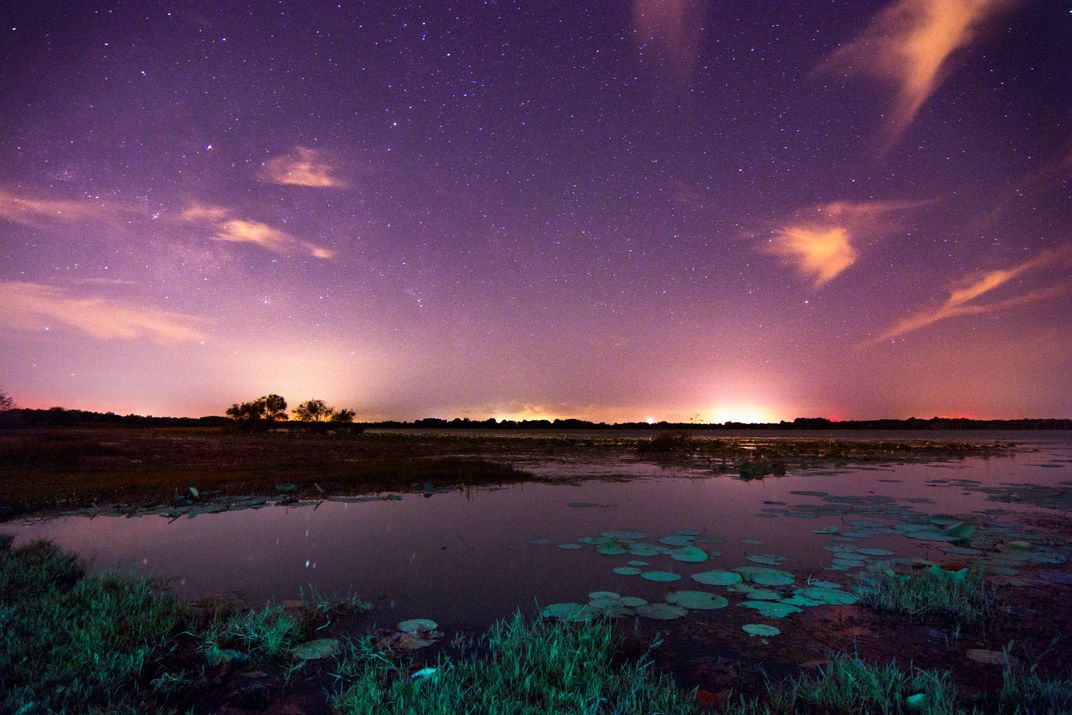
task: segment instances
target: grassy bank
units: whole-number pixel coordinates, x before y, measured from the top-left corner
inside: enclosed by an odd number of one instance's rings
[[[611,625],[603,620],[578,626],[542,621],[528,623],[520,615],[498,624],[470,648],[473,656],[454,659],[441,658],[432,665],[413,672],[407,664],[378,649],[367,639],[349,643],[340,656],[334,673],[340,684],[332,699],[335,712],[345,715],[362,715],[366,713],[421,713],[427,715],[477,714],[530,715],[545,713],[658,713],[680,715],[695,711],[695,697],[677,688],[668,676],[654,672],[646,654],[634,661],[622,660]]]
[[[0,712],[27,713],[72,711],[137,712],[164,704],[155,683],[168,674],[167,663],[177,652],[182,630],[189,620],[189,612],[168,593],[159,591],[144,579],[111,575],[86,576],[84,564],[44,542],[12,550],[6,542],[0,546]]]
[[[817,668],[780,681],[735,682],[736,692],[713,700],[681,688],[652,662],[660,640],[645,649],[628,629],[616,629],[606,620],[571,623],[515,618],[497,624],[480,638],[458,640],[424,661],[394,650],[382,632],[338,631],[338,613],[368,609],[359,599],[311,598],[299,609],[270,606],[261,610],[216,608],[206,611],[191,608],[148,580],[128,575],[86,573],[85,564],[45,542],[14,548],[4,540],[0,544],[0,712],[23,715],[66,712],[117,713],[168,712],[214,712],[225,706],[271,709],[289,701],[295,674],[300,673],[322,712],[350,713],[486,713],[685,714],[706,710],[736,715],[807,713],[928,713],[934,715],[982,713],[1066,713],[1072,710],[1072,678],[1045,679],[1034,670],[1005,665],[1002,677],[983,697],[969,701],[958,694],[949,673],[835,655]],[[252,685],[234,686],[242,674],[261,678]]]
[[[40,509],[75,509],[120,502],[135,507],[170,503],[193,488],[224,495],[273,494],[278,483],[294,484],[296,498],[319,497],[331,493],[346,494],[516,482],[534,478],[514,465],[542,461],[683,461],[700,474],[736,474],[751,478],[784,474],[786,470],[834,465],[946,459],[1003,454],[1009,445],[919,440],[855,440],[780,438],[745,439],[674,437],[663,439],[578,436],[489,435],[484,433],[446,433],[322,434],[299,431],[242,434],[209,428],[0,429],[0,519]]]

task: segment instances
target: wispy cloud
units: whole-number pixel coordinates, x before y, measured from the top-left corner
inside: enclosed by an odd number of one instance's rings
[[[67,200],[20,194],[0,188],[0,220],[6,221],[34,228],[39,228],[53,222],[83,222],[93,220],[104,220],[112,218],[121,212],[121,208],[112,203],[97,199]]]
[[[785,263],[793,267],[817,289],[824,286],[857,262],[860,255],[858,243],[862,238],[878,238],[897,228],[893,218],[896,214],[926,204],[920,201],[904,202],[883,201],[859,202],[838,201],[818,206],[779,228],[775,229],[768,243],[761,247],[762,252],[778,257]]]
[[[212,232],[212,237],[216,240],[235,243],[252,243],[270,251],[283,254],[302,253],[321,259],[328,259],[334,257],[334,252],[330,249],[299,239],[284,231],[258,221],[234,217],[230,210],[222,207],[195,203],[187,207],[179,217],[184,221],[203,226]]]
[[[986,24],[1014,5],[1019,0],[894,0],[874,17],[862,34],[833,53],[818,69],[823,72],[868,77],[893,86],[895,94],[883,148],[887,150],[897,141],[926,101],[948,74],[951,57],[958,50],[974,42]]]
[[[633,20],[636,39],[641,51],[652,49],[655,58],[668,64],[678,80],[685,84],[691,81],[698,57],[700,44],[704,33],[705,7],[703,0],[633,0]]]
[[[205,339],[200,327],[207,321],[198,317],[170,311],[165,311],[120,300],[95,296],[73,296],[56,287],[33,282],[0,282],[0,302],[6,307],[0,314],[0,325],[10,328],[36,330],[46,329],[52,324],[61,324],[79,329],[98,339],[147,340],[160,344],[169,345]]]
[[[335,176],[335,169],[323,156],[322,152],[306,147],[298,147],[291,151],[268,160],[257,175],[260,180],[272,183],[319,188],[345,187],[345,182]]]
[[[920,329],[946,319],[962,316],[991,313],[1041,301],[1058,296],[1072,290],[1072,283],[1066,274],[1044,282],[1042,286],[1023,291],[1009,297],[987,303],[981,303],[977,300],[1026,274],[1036,272],[1056,264],[1067,263],[1072,256],[1072,249],[1065,248],[1045,252],[1008,268],[988,271],[971,276],[951,286],[946,299],[939,305],[926,308],[898,321],[886,331],[874,338],[865,342],[864,346],[873,345]]]

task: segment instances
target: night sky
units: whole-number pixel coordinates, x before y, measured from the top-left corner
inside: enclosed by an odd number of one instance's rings
[[[3,2],[0,10],[0,384],[22,407],[63,407],[163,415],[221,414],[230,403],[277,391],[293,404],[312,397],[357,409],[359,419],[442,417],[701,421],[903,417],[1072,417],[1072,5],[1059,0],[747,0],[648,0],[592,2],[139,2]]]

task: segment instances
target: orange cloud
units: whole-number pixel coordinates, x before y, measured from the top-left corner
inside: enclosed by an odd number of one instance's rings
[[[821,288],[857,262],[860,253],[856,244],[861,237],[877,238],[897,227],[890,217],[896,213],[924,205],[927,201],[896,202],[888,201],[858,202],[838,201],[815,207],[811,214],[775,230],[772,239],[761,249],[764,253],[778,257],[785,263],[795,268],[804,277],[812,281],[815,289]]]
[[[975,315],[996,312],[1052,298],[1072,290],[1072,285],[1066,276],[1045,286],[987,304],[980,304],[975,300],[1007,284],[1026,273],[1035,271],[1072,257],[1072,249],[1066,248],[1046,252],[1008,268],[989,271],[966,278],[949,289],[949,294],[943,303],[920,311],[897,322],[882,334],[864,343],[864,346],[872,345],[928,326],[942,320],[967,315]]]
[[[821,287],[855,263],[859,253],[851,244],[851,236],[846,229],[838,227],[828,229],[802,226],[784,228],[779,233],[774,243],[767,249],[769,253],[780,257],[787,263],[794,265],[801,274],[813,280],[815,289]]]
[[[655,49],[657,58],[668,63],[680,82],[687,84],[692,78],[699,53],[699,48],[704,32],[705,7],[703,0],[633,0],[633,19],[637,43],[642,51],[650,45]]]
[[[884,149],[890,148],[904,132],[924,103],[948,74],[950,59],[955,52],[973,42],[987,23],[1015,4],[1018,0],[896,0],[875,16],[862,34],[833,53],[818,69],[823,72],[851,76],[865,76],[893,86],[895,93]]]
[[[344,187],[345,183],[334,176],[334,169],[317,150],[305,147],[297,147],[293,151],[268,160],[257,175],[262,181],[279,184],[321,188]]]
[[[261,222],[246,219],[234,218],[228,209],[222,207],[193,203],[179,215],[183,221],[202,225],[213,231],[214,240],[236,243],[252,243],[270,251],[283,254],[304,253],[320,259],[328,259],[334,257],[334,252],[330,249],[301,240],[288,233]]]
[[[38,228],[51,222],[79,222],[108,219],[116,215],[119,209],[116,205],[100,200],[60,200],[19,195],[0,188],[0,219],[33,228]]]
[[[49,285],[27,282],[0,282],[0,301],[6,308],[0,315],[0,325],[11,328],[29,330],[47,329],[50,323],[58,323],[79,329],[99,339],[119,339],[126,340],[147,339],[158,344],[169,345],[204,339],[205,335],[197,327],[205,321],[193,316],[151,308],[109,298],[69,296],[60,289]]]

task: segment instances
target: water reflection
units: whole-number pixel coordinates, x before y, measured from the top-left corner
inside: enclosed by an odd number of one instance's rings
[[[313,506],[250,509],[169,520],[162,517],[73,516],[2,526],[20,542],[46,537],[93,560],[95,568],[130,568],[169,580],[178,592],[196,598],[237,591],[256,601],[293,598],[310,585],[322,593],[356,593],[379,604],[372,617],[384,623],[425,615],[451,627],[481,627],[520,608],[530,610],[534,603],[583,600],[590,591],[609,590],[659,601],[674,584],[659,584],[611,571],[637,556],[602,556],[592,547],[561,549],[556,546],[608,530],[648,531],[650,542],[681,528],[720,538],[720,556],[699,564],[681,563],[661,554],[643,558],[655,568],[688,575],[695,572],[745,565],[749,554],[784,555],[784,567],[803,577],[844,578],[844,574],[832,573],[830,545],[860,517],[822,513],[816,518],[785,518],[798,507],[827,503],[817,495],[824,492],[838,499],[861,497],[921,514],[987,512],[989,521],[1003,518],[993,509],[1045,509],[1040,505],[995,503],[976,487],[1013,482],[1054,486],[1072,479],[1072,445],[1049,442],[1040,452],[996,459],[817,472],[753,481],[689,476],[647,476],[628,481],[591,480],[565,484],[529,483],[491,490],[477,489],[384,501],[325,501]],[[859,545],[926,557],[940,555],[942,544],[909,541],[897,535],[878,535]],[[629,465],[571,465],[570,475],[623,473]]]

